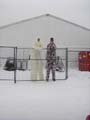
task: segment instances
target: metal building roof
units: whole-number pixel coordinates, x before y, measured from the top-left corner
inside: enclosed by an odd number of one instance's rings
[[[71,24],[75,26],[85,30],[90,31],[90,29],[83,26],[77,24],[69,21],[56,16],[49,14],[43,14],[45,15],[35,16],[37,17],[30,18],[16,22],[2,26],[1,25],[0,29],[2,29],[13,26],[14,25],[19,24],[30,21],[42,18],[43,17],[50,17],[54,19],[59,20],[65,22],[69,24]]]

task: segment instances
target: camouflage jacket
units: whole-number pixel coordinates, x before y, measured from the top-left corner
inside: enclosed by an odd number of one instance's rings
[[[51,64],[56,62],[56,45],[53,43],[49,43],[47,46],[46,61],[47,59],[48,65],[50,63]]]

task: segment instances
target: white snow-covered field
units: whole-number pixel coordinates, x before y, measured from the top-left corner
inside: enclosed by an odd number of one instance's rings
[[[58,80],[54,82],[52,81],[47,82],[45,81],[22,81],[24,82],[19,81],[18,80],[16,84],[14,84],[13,81],[0,81],[0,120],[85,120],[86,117],[89,113],[90,115],[90,72],[82,72],[75,69],[69,69],[69,78],[66,80]],[[22,71],[21,73],[18,72],[22,78],[23,80],[23,75]],[[1,76],[1,74],[3,71],[1,69],[0,74],[0,78],[2,76],[3,77],[3,73]],[[66,74],[65,73],[61,73],[59,77],[61,77],[62,74]],[[7,76],[8,76],[8,74],[7,73],[4,77]],[[10,80],[10,75],[9,73],[9,78]],[[27,78],[27,73],[26,76]],[[11,77],[12,79],[12,74]]]

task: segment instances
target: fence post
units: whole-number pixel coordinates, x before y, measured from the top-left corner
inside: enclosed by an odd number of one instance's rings
[[[66,74],[65,79],[68,79],[68,48],[66,48]]]
[[[17,64],[17,47],[14,47],[14,68],[15,66],[14,75],[14,83],[16,83],[16,76]]]

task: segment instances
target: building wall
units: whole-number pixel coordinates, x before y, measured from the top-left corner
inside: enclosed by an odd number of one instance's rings
[[[39,37],[43,41],[43,45],[44,49],[46,47],[48,42],[49,42],[50,37],[54,37],[55,38],[55,42],[58,48],[63,47],[71,48],[71,47],[88,48],[86,47],[90,48],[90,31],[86,30],[74,25],[68,23],[61,20],[55,19],[51,17],[47,16],[49,17],[41,17],[40,19],[36,19],[28,21],[13,25],[14,26],[5,27],[7,28],[0,29],[0,46],[9,46],[26,47],[32,47],[32,43]],[[70,61],[78,59],[77,58],[76,53],[75,56],[74,56],[70,54],[69,57]],[[60,55],[64,57],[65,59],[65,52],[61,52]],[[20,55],[24,53],[19,53]],[[59,55],[59,51],[58,50],[58,55]],[[77,66],[77,63],[74,64]],[[10,57],[10,55],[7,56]],[[45,52],[44,53],[45,55]],[[71,63],[70,64],[71,66]]]
[[[32,47],[32,42],[34,41],[39,37],[44,41],[48,38],[49,34],[48,23],[48,19],[43,17],[44,18],[33,20],[34,21],[29,21],[14,25],[4,29],[0,30],[1,35],[0,44],[3,45],[8,45],[12,46],[13,44],[13,46],[24,47]]]
[[[61,46],[70,47],[82,47],[80,48],[85,47],[90,47],[90,31],[88,31],[79,27],[75,26],[76,25],[71,24],[58,20],[51,18],[49,18],[50,22],[50,29],[51,27],[50,32],[51,35],[49,36],[54,36],[56,40],[58,48],[59,47],[63,47]]]
[[[22,47],[30,47],[32,46],[32,42],[38,38],[39,37],[40,37],[44,44],[44,46],[45,48],[48,42],[49,42],[49,38],[52,37],[56,38],[55,39],[55,42],[58,48],[59,47],[90,47],[90,31],[85,30],[81,28],[68,23],[60,20],[55,19],[51,17],[41,17],[41,18],[25,22],[14,25],[3,29],[0,29],[0,45],[6,45]]]

